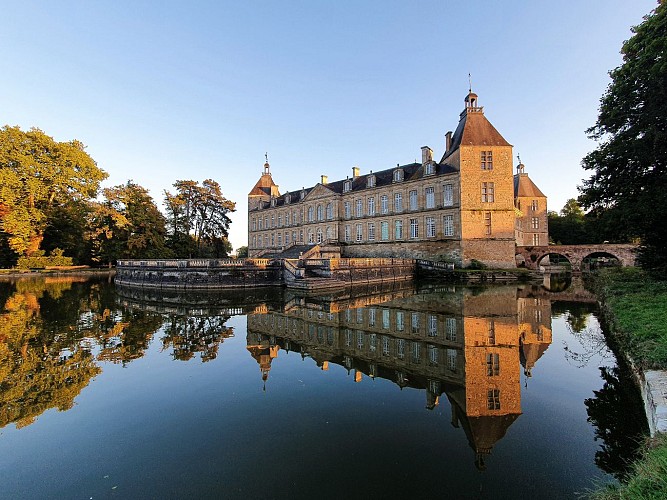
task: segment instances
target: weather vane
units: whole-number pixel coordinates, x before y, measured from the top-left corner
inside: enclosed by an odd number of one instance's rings
[[[471,74],[469,71],[469,92],[472,92],[471,79]]]

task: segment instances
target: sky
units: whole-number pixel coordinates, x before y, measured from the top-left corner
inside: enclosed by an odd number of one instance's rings
[[[610,81],[608,72],[623,62],[619,51],[636,24],[658,4],[655,0],[397,1],[176,1],[5,1],[0,2],[0,124],[39,128],[59,141],[79,140],[108,177],[102,187],[121,184],[130,179],[148,189],[159,207],[175,180],[217,180],[226,198],[236,202],[229,237],[234,248],[247,244],[247,194],[261,174],[267,152],[273,177],[282,192],[315,185],[325,173],[331,182],[351,175],[351,166],[359,166],[362,174],[420,160],[420,146],[431,146],[437,159],[444,153],[445,133],[456,128],[470,80],[488,119],[515,148],[532,179],[548,197],[549,210],[560,210],[567,199],[578,196],[577,186],[590,174],[581,168],[581,159],[596,146],[584,131],[595,123],[600,99]]]

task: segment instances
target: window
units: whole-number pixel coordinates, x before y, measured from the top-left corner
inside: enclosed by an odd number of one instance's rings
[[[268,216],[265,216],[264,219],[264,226],[267,230],[269,227],[269,220]]]
[[[425,175],[430,175],[434,174],[435,170],[435,164],[433,163],[427,163],[425,166]]]
[[[381,239],[386,242],[389,238],[389,223],[385,221],[381,223]]]
[[[495,330],[495,321],[493,320],[489,320],[488,327],[488,341],[489,345],[495,345],[496,341]]]
[[[481,169],[484,170],[492,170],[493,168],[493,162],[492,151],[482,151],[481,154]]]
[[[322,221],[323,219],[323,210],[322,205],[317,205],[317,219],[318,221]]]
[[[531,205],[531,210],[533,211],[537,211],[538,209],[538,200],[532,200]]]
[[[403,210],[402,195],[402,193],[398,192],[400,193],[395,193],[394,198],[394,211],[398,213],[402,212]]]
[[[361,199],[357,199],[356,202],[356,214],[355,212],[356,217],[361,217],[363,214],[363,203]]]
[[[420,343],[416,342],[412,342],[412,349],[413,359],[415,362],[419,362],[421,357],[421,347]]]
[[[388,209],[388,199],[387,195],[382,195],[380,199],[381,203],[381,213],[383,214],[387,214],[389,210]]]
[[[344,241],[349,242],[351,239],[351,227],[348,225],[346,225],[344,229]]]
[[[487,409],[492,410],[500,410],[499,389],[489,389],[487,393]]]
[[[405,322],[404,318],[405,314],[403,311],[397,311],[396,314],[396,330],[400,332],[404,331],[405,327]]]
[[[345,201],[347,202],[344,202],[344,217],[347,219],[351,218],[351,205],[349,201]]]
[[[300,230],[299,235],[299,241],[302,242],[304,241],[304,231],[302,230]]]
[[[449,317],[445,319],[445,335],[447,340],[452,341],[457,341],[457,327],[456,318]]]
[[[382,328],[385,329],[389,329],[390,327],[390,313],[389,309],[383,309],[382,312]]]
[[[357,347],[358,349],[362,349],[364,344],[364,333],[360,331],[357,331]]]
[[[451,184],[444,184],[443,187],[443,205],[446,206],[452,206],[453,204],[453,185]]]
[[[435,208],[435,191],[433,187],[427,187],[425,190],[426,204],[426,208],[429,209]]]
[[[285,225],[287,226],[291,225],[291,212],[287,212],[285,218]]]
[[[382,352],[383,356],[388,356],[390,351],[389,344],[389,337],[385,336],[382,336]]]
[[[292,241],[296,243],[297,241],[297,233],[298,232],[294,231],[292,233]]]
[[[368,313],[368,323],[370,327],[375,326],[376,322],[376,309],[374,308],[369,308]]]
[[[271,228],[274,228],[275,226],[275,215],[272,215],[271,218]]]
[[[350,180],[346,180],[343,185],[343,192],[347,192],[351,191],[352,184]]]
[[[490,353],[486,355],[487,371],[487,376],[499,376],[499,354],[495,353]]]
[[[275,233],[271,233],[271,247],[274,247],[275,245]]]
[[[373,197],[369,197],[367,201],[368,207],[368,215],[371,216],[375,215],[375,198]]]
[[[418,219],[410,219],[410,237],[411,239],[415,239],[419,237],[419,228]]]
[[[362,226],[361,224],[357,224],[356,227],[356,240],[357,242],[361,242],[363,238]]]
[[[263,229],[263,219],[260,217],[258,221],[258,225],[260,231],[261,230]]]
[[[288,204],[291,202],[291,194],[288,193],[285,197],[285,203]]]
[[[438,325],[437,316],[430,314],[428,316],[428,336],[433,337],[437,337],[438,335]]]
[[[437,365],[438,363],[438,351],[437,347],[432,345],[428,345],[427,349],[428,353],[429,361],[432,365]]]
[[[481,201],[489,203],[494,202],[494,182],[481,182]]]
[[[368,226],[368,241],[374,241],[375,239],[375,227],[374,223],[369,223]]]
[[[454,349],[447,349],[447,366],[450,371],[454,371],[455,372],[457,368],[457,351]]]
[[[326,216],[327,220],[332,220],[333,218],[333,207],[332,203],[328,203],[326,207]]]
[[[252,220],[252,230],[255,231],[257,230],[257,221],[254,217]]]
[[[296,209],[293,213],[293,224],[297,224],[298,222],[298,215]]]
[[[539,218],[537,217],[532,217],[531,220],[531,225],[532,229],[539,229]]]
[[[395,223],[395,240],[399,240],[403,239],[403,222],[400,220],[396,220]]]
[[[413,312],[411,316],[411,330],[413,334],[418,334],[420,330],[420,320],[419,313]]]
[[[376,179],[374,175],[369,175],[367,178],[367,187],[374,187],[376,183],[375,184]]]
[[[278,218],[278,227],[282,227],[283,223],[283,220],[282,215],[279,215]]]
[[[432,217],[427,217],[426,220],[426,236],[429,237],[435,237],[436,235],[436,230],[435,219]]]
[[[417,192],[416,190],[413,190],[409,192],[409,209],[412,210],[417,210],[418,207]]]
[[[323,235],[322,230],[323,229],[319,228],[317,230],[317,244],[322,243],[323,239]]]
[[[533,244],[534,246],[538,246],[540,245],[540,241],[539,234],[533,234]]]
[[[309,207],[308,210],[308,222],[312,222],[314,219],[314,211],[313,207]]]
[[[397,357],[400,359],[403,359],[405,355],[405,340],[403,339],[397,339],[396,344]]]
[[[485,211],[484,216],[485,234],[488,236],[492,234],[491,219],[491,212],[486,212]]]
[[[326,229],[326,238],[327,240],[331,240],[333,238],[332,229],[330,226],[327,226]]]
[[[279,247],[282,246],[282,233],[278,233],[277,238],[277,244]]]
[[[285,243],[287,246],[290,242],[290,234],[291,233],[287,232],[285,234]]]
[[[252,247],[255,248],[256,248],[257,237],[255,236],[253,236],[252,241]]]
[[[443,218],[443,232],[444,236],[454,236],[454,232],[453,215],[445,215]]]
[[[399,182],[403,180],[403,170],[401,169],[396,169],[393,174],[393,181],[395,182]]]
[[[313,234],[312,230],[308,230],[308,243],[313,243],[314,241]]]

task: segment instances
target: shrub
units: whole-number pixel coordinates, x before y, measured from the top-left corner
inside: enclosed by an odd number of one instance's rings
[[[73,258],[64,256],[62,249],[56,248],[51,252],[49,256],[44,256],[44,252],[40,251],[35,255],[29,257],[23,256],[18,259],[17,266],[20,269],[43,269],[47,267],[60,266],[73,266]]]

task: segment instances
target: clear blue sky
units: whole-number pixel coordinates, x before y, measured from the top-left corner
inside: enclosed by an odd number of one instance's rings
[[[456,128],[471,72],[473,87],[488,118],[519,153],[528,173],[549,198],[549,209],[559,210],[587,174],[580,167],[581,158],[596,146],[583,132],[595,122],[600,97],[609,82],[608,71],[621,63],[620,46],[657,2],[653,0],[476,1],[325,1],[159,2],[131,1],[32,2],[4,1],[0,16],[0,124],[38,127],[61,141],[78,138],[109,176],[104,186],[122,184],[130,178],[149,189],[158,204],[176,179],[216,179],[227,198],[237,202],[230,235],[234,248],[247,243],[247,194],[259,176],[268,150],[272,174],[282,191],[313,185],[326,173],[332,181],[348,176],[354,164],[364,173],[416,160],[423,145],[429,145],[438,157],[443,153],[445,132]]]

